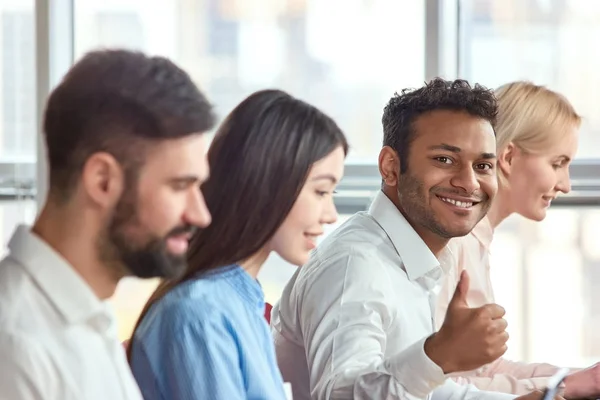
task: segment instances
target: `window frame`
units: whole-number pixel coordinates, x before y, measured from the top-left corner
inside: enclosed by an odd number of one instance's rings
[[[450,80],[457,77],[460,70],[459,11],[459,0],[425,0],[425,56],[425,75],[427,80],[440,76]],[[381,178],[378,170],[376,157],[373,157],[373,163],[358,163],[350,162],[346,164],[345,175],[339,186],[335,200],[336,205],[340,214],[351,214],[366,209],[381,185]],[[572,183],[572,189],[570,193],[559,197],[553,201],[553,206],[564,207],[579,207],[600,206],[600,157],[596,158],[574,160],[570,168],[570,172]]]
[[[46,153],[41,132],[41,123],[47,98],[51,90],[74,62],[74,0],[35,0],[36,41],[37,119],[38,132],[37,137],[37,159],[35,163],[8,163],[0,164],[0,176],[7,177],[14,176],[17,170],[21,179],[7,180],[0,184],[0,199],[35,197],[39,208],[45,199],[47,187]],[[460,56],[459,51],[459,0],[425,0],[425,76],[427,80],[437,76],[452,78],[458,76]],[[375,155],[371,163],[349,160],[346,165],[345,177],[340,183],[335,199],[339,213],[350,214],[366,209],[375,193],[379,190],[381,183]],[[600,205],[600,158],[575,160],[570,168],[573,190],[567,195],[561,196],[552,203],[557,206],[581,207]]]

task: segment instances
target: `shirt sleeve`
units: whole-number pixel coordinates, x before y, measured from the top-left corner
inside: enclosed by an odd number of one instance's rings
[[[431,400],[514,400],[516,396],[512,394],[486,391],[481,391],[472,385],[468,384],[459,384],[449,379],[441,386],[432,392]]]
[[[531,364],[506,360],[501,358],[490,364],[484,368],[478,370],[476,375],[468,376],[452,377],[456,382],[462,384],[471,384],[482,390],[493,391],[523,395],[535,390],[542,390],[547,386],[548,380],[559,368],[549,364]]]
[[[194,400],[198,399],[231,400],[246,400],[246,393],[240,363],[239,347],[235,330],[228,319],[218,310],[203,310],[201,317],[190,320],[189,315],[197,315],[199,310],[190,310],[186,318],[186,310],[176,310],[162,320],[159,329],[160,340],[144,342],[133,340],[132,368],[144,397],[148,399],[157,398],[156,389],[160,392],[163,400]],[[151,343],[156,346],[149,349]]]
[[[385,270],[377,266],[377,257],[369,257],[362,253],[357,254],[350,252],[329,257],[310,273],[310,282],[303,285],[302,303],[300,313],[305,349],[310,372],[311,393],[313,399],[409,399],[424,398],[435,388],[443,384],[446,379],[441,368],[428,358],[424,351],[425,338],[407,346],[404,350],[389,357],[384,357],[387,342],[394,339],[387,337],[386,330],[393,318],[395,305],[389,303],[392,287]]]
[[[1,335],[0,340],[0,400],[38,400],[59,398],[56,394],[56,380],[52,378],[53,374],[48,371],[50,363],[48,357],[36,343],[30,343],[22,339]]]

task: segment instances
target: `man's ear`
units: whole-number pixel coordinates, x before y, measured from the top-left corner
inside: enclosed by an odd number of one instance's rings
[[[84,165],[81,177],[82,183],[82,187],[88,199],[97,205],[102,208],[112,208],[117,204],[125,188],[125,177],[123,169],[121,165],[111,154],[104,152],[99,152],[91,155],[86,161]]]
[[[498,155],[498,159],[497,161],[498,167],[505,177],[509,177],[512,171],[513,162],[517,151],[517,149],[513,142],[510,142]]]
[[[388,146],[384,146],[380,151],[378,163],[379,171],[383,181],[386,186],[397,186],[398,182],[398,177],[400,170],[400,162],[399,157],[395,150]]]

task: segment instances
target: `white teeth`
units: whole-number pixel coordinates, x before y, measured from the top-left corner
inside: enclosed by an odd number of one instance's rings
[[[464,208],[469,208],[473,206],[473,202],[466,202],[458,201],[451,199],[440,197],[441,200],[452,204],[459,207]]]

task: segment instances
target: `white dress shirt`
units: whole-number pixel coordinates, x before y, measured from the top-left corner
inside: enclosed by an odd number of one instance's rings
[[[308,264],[299,269],[285,288],[280,301],[273,309],[271,322],[280,370],[285,380],[291,382],[295,400],[320,399],[418,399],[430,397],[436,400],[473,399],[506,400],[516,396],[479,391],[471,386],[461,386],[446,377],[441,369],[424,353],[424,340],[434,332],[433,316],[436,304],[436,297],[444,272],[438,260],[389,199],[380,191],[368,212],[357,213],[324,240],[313,253]]]
[[[128,366],[124,351],[117,338],[115,319],[107,303],[99,300],[83,280],[68,263],[48,245],[24,226],[19,226],[9,244],[9,255],[0,262],[0,400],[142,400],[141,395]]]

